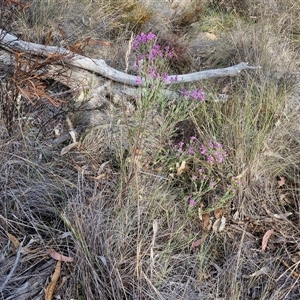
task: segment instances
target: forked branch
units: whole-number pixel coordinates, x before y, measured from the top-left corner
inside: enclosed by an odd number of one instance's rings
[[[10,34],[0,28],[0,47],[1,47],[9,51],[21,51],[32,55],[32,54],[41,56],[60,55],[64,63],[96,73],[104,77],[120,83],[136,86],[138,86],[137,80],[137,76],[131,75],[117,70],[107,65],[103,59],[92,59],[72,52],[64,48],[52,46],[47,46],[39,44],[27,42],[19,39],[14,35]],[[248,63],[243,62],[227,68],[207,70],[181,75],[169,75],[166,81],[167,84],[174,83],[186,83],[215,77],[234,76],[238,75],[243,69],[257,69],[261,67],[253,67],[248,65]],[[142,80],[142,85],[146,82],[144,77]]]

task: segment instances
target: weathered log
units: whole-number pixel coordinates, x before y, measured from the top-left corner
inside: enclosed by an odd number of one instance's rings
[[[134,86],[138,86],[137,80],[137,76],[131,75],[117,70],[107,65],[103,59],[92,59],[72,52],[62,47],[48,46],[34,43],[26,42],[11,34],[1,29],[0,30],[0,47],[1,47],[9,51],[21,51],[33,55],[44,56],[55,55],[59,55],[64,63],[90,71],[101,75],[104,77],[120,83]],[[229,76],[235,76],[245,69],[257,69],[261,67],[253,67],[248,65],[248,63],[243,62],[227,68],[215,69],[180,75],[169,75],[166,81],[166,84],[177,83],[187,83],[210,78]],[[142,78],[141,86],[145,84],[145,78]]]

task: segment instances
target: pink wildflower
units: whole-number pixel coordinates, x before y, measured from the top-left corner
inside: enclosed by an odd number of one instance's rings
[[[212,155],[208,155],[207,159],[208,163],[212,164],[214,161],[214,157]]]
[[[141,85],[142,84],[142,80],[140,76],[136,76],[136,83],[137,85]]]
[[[195,154],[195,150],[193,148],[189,148],[188,151],[189,156],[190,155],[194,155]]]
[[[194,199],[190,196],[188,196],[189,204],[190,206],[194,206],[196,203]]]
[[[200,153],[204,155],[207,153],[207,150],[203,144],[200,148]]]

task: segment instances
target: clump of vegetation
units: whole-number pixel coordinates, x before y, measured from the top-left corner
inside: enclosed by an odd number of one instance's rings
[[[247,14],[248,12],[249,7],[251,7],[251,5],[248,0],[243,1],[237,0],[213,0],[211,1],[210,2],[209,7],[212,7],[213,9],[217,9],[227,12],[233,11],[242,15]],[[254,6],[255,6],[255,4],[251,4]]]
[[[112,1],[109,1],[106,7],[107,13],[112,15],[113,17],[109,26],[112,33],[117,36],[121,34],[121,32],[127,31],[132,32],[130,31],[138,32],[139,30],[143,30],[144,26],[153,18],[154,14],[153,9],[148,5],[142,1],[132,0],[128,1],[124,0],[116,0]]]
[[[192,206],[196,205],[201,207],[208,211],[213,211],[218,208],[226,208],[228,201],[236,195],[238,185],[239,181],[227,170],[228,174],[225,174],[226,170],[224,167],[228,154],[223,148],[223,145],[217,142],[211,140],[206,144],[201,144],[194,135],[187,144],[182,141],[174,145],[175,159],[176,163],[175,174],[171,174],[173,178],[177,177],[177,186],[183,184],[182,189],[186,193],[189,200],[189,205]]]
[[[193,0],[191,1],[186,1],[186,3],[178,2],[172,7],[175,11],[175,12],[172,19],[172,23],[175,28],[181,28],[181,29],[194,23],[200,20],[203,15],[204,10],[205,6],[204,1],[200,0],[201,1]]]

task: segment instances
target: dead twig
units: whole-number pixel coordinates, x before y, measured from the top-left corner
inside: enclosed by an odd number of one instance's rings
[[[292,266],[289,265],[285,260],[281,259],[280,260],[284,266],[285,265],[287,267],[288,271],[290,271],[291,274],[296,278],[300,278],[300,274],[293,270]]]
[[[13,275],[17,266],[19,262],[22,248],[25,237],[22,242],[20,244],[17,252],[16,259],[13,266],[10,271],[5,280],[1,285],[0,288],[0,292],[1,294],[4,290],[7,284]]]

